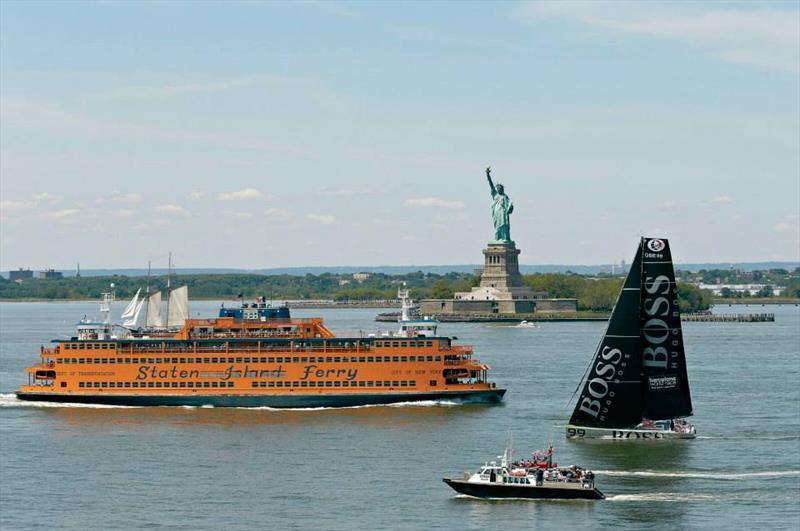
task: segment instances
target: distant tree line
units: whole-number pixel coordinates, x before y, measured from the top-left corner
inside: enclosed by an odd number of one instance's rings
[[[439,274],[417,272],[399,275],[376,273],[358,283],[351,275],[336,274],[304,275],[214,274],[173,275],[170,280],[173,287],[185,285],[189,287],[190,299],[236,299],[241,293],[247,301],[261,295],[273,300],[333,299],[338,301],[391,300],[396,298],[398,288],[405,284],[414,299],[433,298],[452,298],[455,292],[464,292],[479,284],[479,277],[464,273]],[[117,299],[131,299],[138,289],[149,285],[151,291],[166,290],[167,276],[142,277],[116,275],[107,276],[54,279],[29,279],[17,284],[0,277],[0,299],[10,300],[29,299],[99,299],[101,294],[109,291],[112,282]],[[611,311],[624,281],[621,277],[593,277],[569,273],[524,275],[524,283],[533,290],[547,292],[550,298],[577,298],[578,310],[604,312]],[[682,311],[689,312],[709,309],[712,294],[693,285],[679,282],[679,301]],[[800,284],[792,288],[800,292]]]

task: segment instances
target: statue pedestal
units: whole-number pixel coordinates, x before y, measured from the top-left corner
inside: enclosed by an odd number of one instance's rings
[[[524,287],[522,277],[519,271],[518,255],[522,252],[515,247],[514,242],[508,243],[489,243],[487,247],[482,251],[485,257],[485,263],[481,278],[480,287],[486,288],[489,287],[496,288],[502,291],[506,291],[510,288],[515,288]]]

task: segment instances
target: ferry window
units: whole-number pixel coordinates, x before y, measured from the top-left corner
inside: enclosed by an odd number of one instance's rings
[[[349,387],[349,382],[345,381],[343,383],[342,381],[342,386],[345,387]]]
[[[378,341],[376,342],[374,342],[374,346],[378,347],[382,346],[382,343]]]
[[[216,382],[211,382],[211,386],[215,388],[219,386],[219,383],[215,381]]]
[[[108,359],[107,358],[103,358],[99,361],[104,364],[108,363]]]
[[[400,361],[402,362],[406,362],[407,360],[407,356],[402,356]]]
[[[312,381],[308,382],[309,387],[316,387],[316,382]]]
[[[282,363],[283,361],[283,357],[277,357],[276,360],[277,363]]]
[[[85,364],[85,358],[79,358],[79,363],[83,364],[84,362]]]
[[[162,386],[162,382],[155,382],[156,385],[154,385],[158,388],[161,388]]]
[[[268,381],[268,386],[271,388],[276,387],[275,382],[270,381],[269,383]]]
[[[332,382],[328,381],[326,383],[325,381],[325,386],[328,387],[332,387]]]
[[[358,384],[359,387],[364,387],[366,386],[366,382],[364,381],[359,381]]]
[[[401,381],[400,383],[401,387],[406,387],[408,386],[408,382],[406,381]]]
[[[131,386],[131,382],[124,382],[124,387],[126,388],[130,388]]]
[[[228,363],[234,363],[234,358],[232,357],[228,357],[230,358],[227,358]]]
[[[348,357],[344,356],[346,357],[342,357],[342,362],[347,363],[350,361]],[[355,361],[354,359],[353,361]]]
[[[103,388],[107,388],[108,386],[108,382],[101,382],[101,387]]]
[[[392,359],[393,362],[397,362],[399,361],[399,357],[397,356],[393,356]]]
[[[308,387],[308,382],[306,381],[302,381],[301,383],[301,387]]]
[[[441,356],[435,356],[435,361],[439,362],[440,360],[441,362]]]
[[[57,359],[56,362],[57,364],[61,364],[65,363],[65,361],[61,359]],[[68,360],[66,360],[66,363],[68,363]]]
[[[132,358],[132,363],[137,364],[139,363],[139,358]]]
[[[283,385],[283,382],[281,381],[279,381],[276,383],[277,387],[281,387],[282,389]]]
[[[298,363],[299,361],[299,357],[294,357],[292,360],[293,362]]]
[[[429,385],[433,387],[436,386],[437,386],[437,381],[435,380],[430,380]]]
[[[367,381],[367,385],[368,387],[372,387],[374,386],[374,382],[372,381]]]
[[[117,348],[117,344],[115,343],[113,343],[108,345],[108,348],[112,349],[116,349]]]
[[[361,363],[365,362],[365,357],[363,356],[361,356],[358,358],[358,362],[363,362]]]
[[[427,357],[426,355],[426,361],[430,362],[433,361],[433,356],[428,355]]]
[[[334,362],[336,363],[340,363],[341,361],[341,357],[334,357]]]
[[[212,357],[211,360],[212,363],[218,363],[218,358],[214,357]]]
[[[292,381],[292,387],[299,387],[299,383],[298,381],[294,381],[293,383]]]
[[[131,358],[124,358],[124,363],[131,363]]]
[[[114,358],[109,358],[108,361],[109,364],[115,364],[116,362]]]
[[[243,359],[245,363],[250,363],[250,358],[248,357],[246,357]]]
[[[155,383],[153,382],[147,382],[147,386],[148,388],[152,388],[155,387]]]
[[[179,384],[179,387],[186,387],[186,382],[181,381]]]
[[[401,343],[401,347],[408,347],[408,342],[404,341],[402,342]]]
[[[99,388],[100,386],[100,382],[94,382],[93,385],[94,388]]]
[[[267,358],[265,357],[261,357],[260,360],[261,363],[267,363]]]
[[[252,387],[257,387],[259,386],[259,382],[255,381],[252,381],[251,384]]]
[[[234,362],[238,363],[242,363],[242,359],[243,358],[239,357],[234,359],[237,360]]]
[[[301,360],[302,363],[306,363],[308,362],[308,358],[306,357],[302,357]]]
[[[414,380],[410,381],[409,380],[409,385],[413,387],[417,386],[416,385],[416,381]]]
[[[155,363],[162,363],[162,358],[155,358]]]
[[[399,381],[392,381],[392,386],[395,387],[399,386]]]
[[[367,358],[367,362],[374,362],[375,358],[372,356],[368,356]]]
[[[85,386],[85,382],[79,382],[79,386],[80,388],[84,388]]]
[[[337,381],[335,383],[334,381],[334,386],[337,387],[341,387],[341,382]]]
[[[426,344],[428,347],[432,347],[433,346],[433,342],[431,341],[427,341]]]
[[[328,356],[325,359],[325,360],[327,363],[331,363],[332,361],[332,357]]]
[[[179,363],[186,363],[186,358],[179,358]],[[175,363],[175,358],[173,358],[173,363]]]
[[[392,343],[392,347],[398,347],[399,345],[400,344],[396,341],[395,341],[393,342]]]
[[[380,381],[375,381],[375,387],[382,387],[382,383],[384,382]]]
[[[234,383],[232,382],[228,382],[227,387],[233,387],[234,385]]]
[[[205,387],[206,388],[211,386],[211,383],[207,381],[203,382],[201,383],[203,383],[203,387]]]

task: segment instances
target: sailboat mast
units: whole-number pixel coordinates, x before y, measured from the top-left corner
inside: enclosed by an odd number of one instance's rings
[[[169,326],[169,317],[170,313],[169,311],[171,295],[171,288],[170,290],[171,282],[171,269],[172,265],[171,260],[171,250],[168,256],[168,264],[167,287],[167,304],[166,308],[167,312],[166,311],[167,319],[167,326]]]
[[[145,320],[144,318],[145,328],[147,325],[147,320],[149,311],[150,283],[151,261],[148,261],[148,268],[146,286],[146,298],[147,302],[145,305]]]

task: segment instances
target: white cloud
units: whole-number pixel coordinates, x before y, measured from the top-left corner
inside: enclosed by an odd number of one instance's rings
[[[733,200],[730,196],[726,195],[715,196],[711,201],[711,203],[718,204],[730,204],[734,201]]]
[[[450,201],[434,197],[423,197],[421,198],[412,198],[408,199],[404,202],[404,206],[411,207],[435,208],[452,209],[463,209],[465,205],[459,201]]]
[[[330,215],[309,213],[305,216],[308,220],[316,222],[323,225],[328,225],[335,224],[337,220],[334,216]]]
[[[252,199],[256,199],[262,197],[263,195],[260,191],[254,188],[246,188],[238,191],[219,193],[219,200],[228,201],[247,200]]]
[[[139,212],[134,209],[116,209],[111,212],[114,216],[122,218],[129,218],[134,216]]]
[[[557,18],[574,20],[586,25],[613,31],[679,40],[712,50],[724,61],[740,64],[747,64],[796,72],[800,67],[800,30],[797,9],[713,9],[701,11],[692,7],[690,3],[659,4],[646,2],[574,1],[540,1],[527,3],[513,8],[512,14],[530,22],[546,21]]]
[[[318,194],[323,196],[340,197],[350,197],[358,193],[352,190],[332,188],[327,186],[323,186],[318,190]]]
[[[207,195],[206,192],[198,191],[194,191],[189,194],[189,198],[194,200],[203,198]]]
[[[779,232],[792,231],[796,230],[796,226],[794,224],[785,222],[780,222],[773,226],[773,230]]]
[[[189,213],[185,208],[179,205],[173,204],[165,204],[161,205],[155,206],[151,209],[157,213],[167,215],[188,215]]]
[[[141,99],[156,99],[200,93],[216,93],[249,86],[259,83],[277,82],[282,83],[297,81],[291,78],[275,76],[243,76],[234,78],[210,80],[186,83],[177,83],[155,86],[124,87],[93,95],[91,99],[102,100]]]
[[[280,208],[270,208],[266,210],[265,209],[264,214],[270,217],[283,218],[287,218],[292,214],[288,210]]]
[[[34,196],[34,199],[39,202],[44,202],[53,203],[61,201],[63,197],[54,195],[44,192]]]
[[[16,201],[4,200],[0,202],[0,209],[5,210],[23,210],[27,209],[34,208],[39,204],[35,201]]]
[[[102,204],[107,202],[136,204],[142,202],[142,196],[138,193],[123,193],[117,190],[113,190],[108,196],[102,196],[95,199],[96,203]]]
[[[61,210],[46,212],[44,216],[51,219],[62,219],[71,217],[79,213],[81,211],[78,209],[63,209]]]

